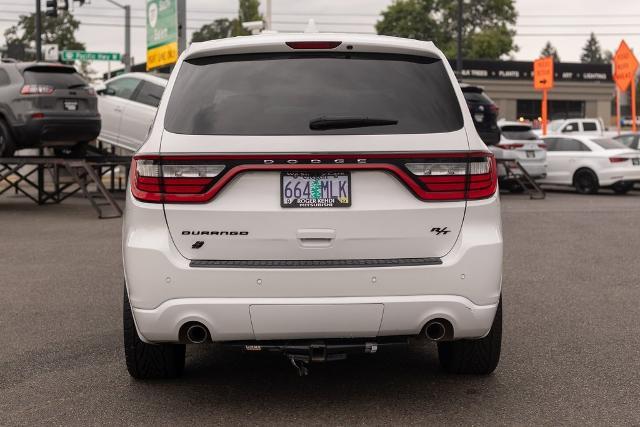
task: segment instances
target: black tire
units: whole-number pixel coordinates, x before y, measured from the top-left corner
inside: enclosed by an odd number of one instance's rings
[[[510,192],[516,194],[520,194],[524,192],[525,188],[516,181],[511,181],[507,183],[506,189]]]
[[[8,126],[4,120],[0,119],[0,157],[13,157],[16,149],[15,141]]]
[[[592,170],[588,169],[580,169],[575,173],[573,181],[576,189],[578,193],[583,194],[594,194],[598,193],[599,189],[599,184],[597,176]]]
[[[126,289],[126,287],[124,293],[123,316],[124,346],[127,370],[132,377],[138,379],[160,379],[175,378],[181,375],[183,371],[185,362],[185,344],[150,344],[144,343],[139,337],[135,325]]]
[[[463,374],[486,375],[491,374],[496,368],[499,362],[501,349],[502,327],[502,301],[500,300],[491,329],[488,335],[480,339],[472,340],[462,340],[446,342],[439,342],[438,347],[439,361],[441,366],[446,372],[454,374]]]
[[[612,190],[617,194],[621,194],[619,195],[625,194],[632,190],[634,186],[634,182],[618,182],[612,186]]]

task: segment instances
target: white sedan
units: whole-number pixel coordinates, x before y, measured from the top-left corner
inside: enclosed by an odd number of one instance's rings
[[[167,83],[167,80],[158,76],[144,73],[128,73],[106,81],[104,85],[95,89],[98,94],[98,107],[102,117],[102,128],[98,140],[132,151],[136,151],[144,142],[148,132],[154,120],[159,103]]]
[[[547,155],[548,164],[547,177],[538,181],[543,184],[565,185],[575,187],[578,192],[584,194],[594,194],[598,192],[599,188],[606,187],[619,194],[624,194],[631,190],[635,182],[640,182],[640,151],[630,149],[619,142],[609,138],[590,135],[573,135],[569,136],[548,136],[543,138],[548,150]]]
[[[518,161],[531,177],[535,179],[544,177],[547,173],[547,157],[545,143],[533,132],[530,124],[522,122],[512,122],[502,120],[498,122],[501,132],[501,139],[497,147],[507,150],[511,150]]]

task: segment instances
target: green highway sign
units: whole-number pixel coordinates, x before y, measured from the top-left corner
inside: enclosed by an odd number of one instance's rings
[[[72,50],[64,50],[60,52],[60,59],[63,61],[73,61],[77,60],[84,61],[121,61],[121,54],[114,52],[92,52]]]

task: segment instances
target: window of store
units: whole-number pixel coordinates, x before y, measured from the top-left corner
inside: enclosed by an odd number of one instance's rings
[[[549,120],[575,118],[585,118],[585,101],[569,100],[553,100],[548,103],[549,115]],[[531,120],[537,120],[541,115],[541,104],[540,100],[517,100],[517,118],[523,117],[524,119]]]

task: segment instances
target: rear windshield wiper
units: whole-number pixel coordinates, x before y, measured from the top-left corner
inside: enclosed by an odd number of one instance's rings
[[[86,84],[75,84],[68,86],[68,89],[83,88],[89,86]]]
[[[314,119],[309,122],[309,128],[312,130],[319,130],[340,129],[364,127],[398,125],[398,120],[364,117],[338,117],[324,116],[319,118]]]

